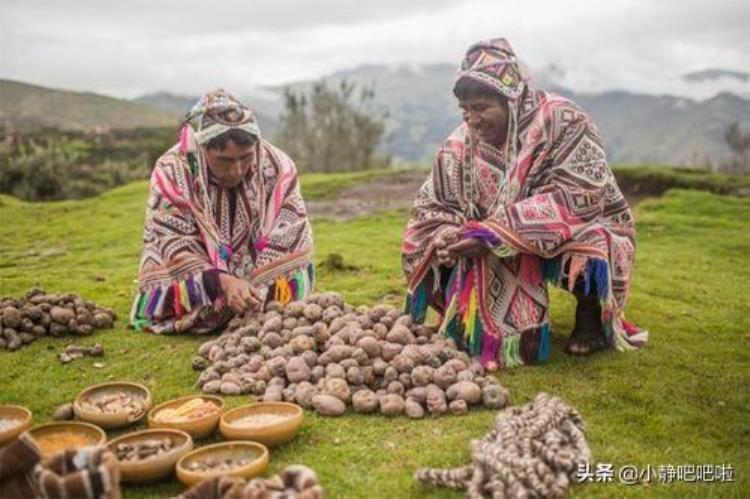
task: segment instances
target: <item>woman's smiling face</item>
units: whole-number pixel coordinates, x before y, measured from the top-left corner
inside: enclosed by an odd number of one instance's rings
[[[473,134],[481,140],[500,148],[505,142],[507,134],[508,120],[508,106],[505,100],[484,95],[472,95],[458,100],[463,119],[467,124]]]

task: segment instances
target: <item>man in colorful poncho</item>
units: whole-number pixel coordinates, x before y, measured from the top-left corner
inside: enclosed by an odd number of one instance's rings
[[[424,321],[428,305],[440,312],[440,329],[490,368],[519,366],[547,360],[551,346],[547,282],[555,283],[574,293],[577,299],[576,323],[565,351],[582,356],[609,345],[624,351],[644,345],[648,334],[625,321],[623,314],[635,249],[633,216],[608,166],[597,129],[586,114],[569,100],[531,87],[509,43],[501,38],[471,45],[460,67],[454,88],[465,121],[445,140],[436,157],[431,175],[421,188],[403,239],[403,267],[408,280],[407,307],[416,321]]]
[[[206,333],[223,326],[234,314],[261,309],[266,300],[289,301],[303,298],[313,286],[312,233],[299,187],[296,167],[287,155],[262,138],[254,114],[228,93],[220,89],[202,97],[187,116],[179,142],[158,160],[151,176],[137,293],[131,315],[131,323],[136,329],[160,334],[179,333]],[[196,120],[200,128],[195,132],[189,123]]]

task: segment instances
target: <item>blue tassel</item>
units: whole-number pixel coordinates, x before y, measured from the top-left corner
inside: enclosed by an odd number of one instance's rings
[[[226,245],[221,245],[219,249],[219,254],[221,259],[226,262],[229,258],[229,253],[228,249]]]
[[[409,312],[415,322],[422,324],[426,318],[427,306],[427,296],[426,281],[424,278],[417,287],[411,297],[411,302],[409,306]]]
[[[608,294],[609,280],[609,269],[608,262],[601,260],[595,260],[595,269],[594,278],[596,285],[598,297],[600,301],[605,300]]]
[[[541,328],[541,337],[538,355],[538,362],[545,362],[549,358],[550,350],[550,328],[549,324],[544,324]]]

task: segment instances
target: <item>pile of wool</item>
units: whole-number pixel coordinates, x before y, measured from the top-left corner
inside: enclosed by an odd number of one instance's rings
[[[413,323],[412,318],[389,305],[361,306],[356,308],[346,303],[337,292],[311,294],[305,301],[292,302],[285,306],[271,301],[264,312],[233,319],[222,336],[202,344],[192,366],[201,372],[196,385],[207,393],[221,393],[226,395],[253,394],[267,401],[289,401],[314,410],[325,416],[340,416],[350,406],[358,413],[381,412],[388,416],[404,414],[412,418],[466,413],[471,405],[480,405],[495,409],[505,407],[509,398],[508,391],[464,352],[458,350],[452,340],[436,335],[431,328]]]
[[[84,336],[89,335],[96,329],[111,328],[117,316],[113,310],[101,307],[73,293],[59,293],[47,294],[43,289],[31,288],[22,298],[0,297],[0,349],[15,350],[44,336],[48,335],[57,337],[70,334]]]

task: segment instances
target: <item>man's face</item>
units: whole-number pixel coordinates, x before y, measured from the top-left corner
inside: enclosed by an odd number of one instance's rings
[[[459,99],[459,106],[461,110],[463,119],[467,124],[472,132],[481,140],[498,147],[502,146],[505,142],[507,134],[508,106],[506,102],[500,99],[487,96],[471,96],[463,99]]]
[[[256,162],[256,149],[255,145],[247,146],[238,146],[232,140],[228,140],[224,149],[206,149],[206,153],[209,169],[222,187],[227,188],[233,188],[240,184],[247,174],[250,168],[254,166]]]

